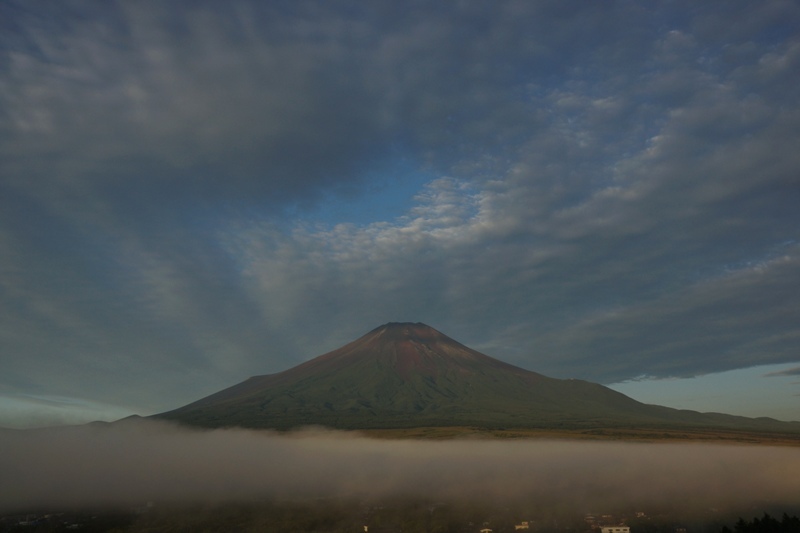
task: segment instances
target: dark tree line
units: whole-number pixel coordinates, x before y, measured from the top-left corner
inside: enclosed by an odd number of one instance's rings
[[[721,529],[720,533],[800,533],[800,519],[796,516],[789,516],[784,512],[781,521],[765,513],[762,518],[753,518],[753,520],[748,522],[741,518],[736,523],[733,530],[726,526]]]

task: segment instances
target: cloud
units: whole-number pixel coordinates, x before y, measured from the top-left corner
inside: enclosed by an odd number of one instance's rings
[[[684,511],[714,506],[722,509],[762,502],[791,503],[797,490],[800,459],[796,449],[698,444],[630,444],[603,442],[538,441],[413,441],[372,440],[354,434],[309,430],[286,434],[237,430],[195,431],[147,421],[118,424],[110,427],[84,427],[6,432],[0,444],[0,495],[5,510],[45,506],[73,506],[106,504],[239,501],[264,498],[329,497],[376,499],[419,495],[419,487],[426,486],[425,497],[435,501],[535,501],[542,505],[558,503],[580,511],[607,506],[637,507],[674,505]]]
[[[793,376],[800,375],[800,367],[795,367],[797,368],[792,368],[780,371],[765,374],[765,377],[774,377]]]
[[[546,374],[608,382],[644,375],[684,376],[796,359],[797,185],[799,126],[797,97],[800,48],[794,36],[800,13],[792,3],[639,6],[509,1],[482,5],[402,6],[377,1],[353,11],[320,1],[290,7],[237,1],[224,8],[204,2],[166,6],[109,2],[89,13],[80,4],[61,4],[47,12],[13,1],[0,6],[0,162],[0,345],[7,357],[0,392],[85,397],[153,412],[174,407],[256,374],[275,372],[337,347],[385,321],[423,321],[488,354]],[[430,176],[406,212],[363,224],[344,216],[314,224],[315,209],[323,202],[371,202],[370,189],[401,190],[398,181]]]
[[[77,398],[16,394],[0,395],[0,417],[3,428],[26,428],[45,427],[57,425],[71,425],[84,424],[100,420],[118,420],[129,415],[131,407],[117,406],[89,401]]]
[[[638,365],[654,370],[653,376],[676,376],[683,377],[771,362],[790,362],[795,360],[794,348],[798,334],[783,322],[786,313],[793,314],[789,295],[785,299],[773,291],[785,291],[787,279],[797,274],[797,256],[793,253],[706,279],[642,305],[622,306],[598,312],[581,322],[577,322],[538,339],[540,351],[558,354],[566,359],[560,363],[566,365],[571,355],[585,354],[590,344],[594,352],[609,354],[604,371],[609,372],[608,381],[618,379]],[[590,362],[585,360],[576,363],[576,369]],[[611,361],[620,366],[615,369]]]
[[[17,39],[24,44],[7,57],[8,82],[4,85],[3,100],[13,106],[5,137],[12,140],[4,154],[15,167],[54,185],[114,195],[147,195],[152,202],[154,189],[167,198],[214,194],[291,196],[306,193],[330,179],[355,179],[366,148],[384,138],[381,113],[369,113],[363,104],[374,100],[357,69],[359,51],[336,45],[354,28],[332,12],[317,45],[292,32],[274,32],[275,14],[243,4],[219,16],[200,6],[178,13],[161,6],[135,6],[108,4],[88,21],[66,8],[57,30],[21,15]],[[49,152],[46,168],[25,162]],[[284,26],[302,30],[300,23]]]

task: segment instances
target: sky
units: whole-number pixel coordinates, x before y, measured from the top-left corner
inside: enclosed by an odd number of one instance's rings
[[[548,1],[445,2],[327,1],[28,2],[0,2],[0,427],[29,427],[147,415],[175,408],[256,375],[278,372],[336,348],[389,321],[423,322],[483,353],[552,377],[584,379],[612,386],[640,401],[696,410],[800,420],[800,14],[800,5],[791,0],[618,2]]]

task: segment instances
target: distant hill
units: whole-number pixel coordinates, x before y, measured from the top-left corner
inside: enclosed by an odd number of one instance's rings
[[[389,323],[379,327],[347,345],[280,373],[257,376],[185,406],[153,417],[201,427],[233,427],[287,429],[311,425],[342,429],[383,429],[463,427],[494,429],[586,430],[604,428],[724,430],[758,431],[800,434],[800,423],[781,422],[766,418],[755,419],[714,413],[701,413],[641,403],[601,385],[581,380],[552,378],[508,364],[468,348],[431,327],[420,323]]]

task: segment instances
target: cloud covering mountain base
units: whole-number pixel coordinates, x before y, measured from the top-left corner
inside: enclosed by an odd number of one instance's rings
[[[428,441],[371,439],[353,433],[307,430],[284,434],[260,431],[232,430],[199,431],[151,421],[130,424],[3,432],[0,445],[0,510],[56,506],[123,505],[151,501],[180,503],[242,501],[276,498],[333,497],[367,499],[422,497],[440,501],[524,501],[573,507],[577,511],[604,506],[670,506],[683,511],[743,506],[758,502],[778,504],[795,502],[800,489],[800,448],[759,446],[520,440],[509,441],[467,440]]]

